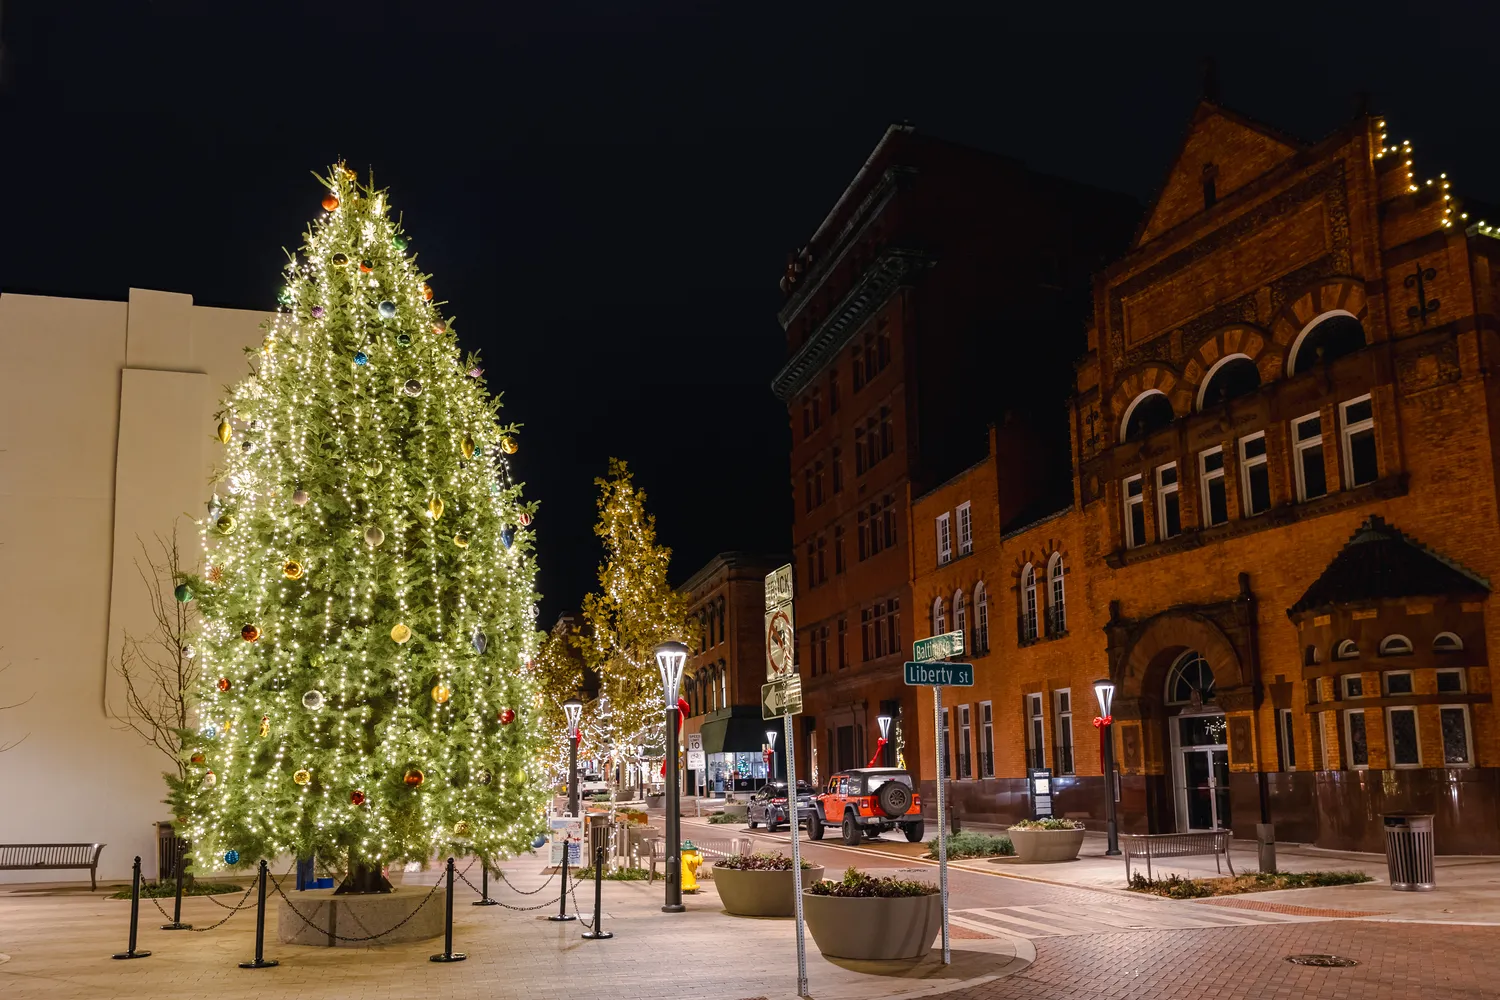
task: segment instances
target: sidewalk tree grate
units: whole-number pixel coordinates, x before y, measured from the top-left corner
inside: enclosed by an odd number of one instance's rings
[[[1350,967],[1358,965],[1357,960],[1328,954],[1299,954],[1289,956],[1286,960],[1291,963],[1306,966],[1335,968]]]

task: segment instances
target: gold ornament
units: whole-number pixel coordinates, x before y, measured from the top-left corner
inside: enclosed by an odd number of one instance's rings
[[[290,580],[296,580],[301,578],[303,574],[303,569],[300,563],[295,560],[288,560],[284,565],[283,570],[284,576]]]
[[[475,444],[471,436],[466,434],[461,443],[461,450],[465,460],[472,459],[475,452]]]
[[[518,451],[519,446],[517,440],[512,436],[506,435],[501,438],[500,445],[501,451],[505,454],[509,455],[514,454]]]
[[[437,520],[441,518],[444,510],[444,503],[442,499],[435,496],[429,500],[428,507],[429,514],[432,519]]]
[[[206,578],[211,584],[217,584],[222,582],[224,575],[223,567],[218,565],[214,565],[209,568]]]
[[[457,836],[467,836],[470,831],[470,827],[467,821],[460,820],[454,825],[454,834]]]
[[[383,531],[377,526],[372,525],[366,529],[364,536],[366,544],[372,548],[376,548],[383,543],[385,536]]]
[[[306,769],[298,769],[293,776],[296,784],[301,785],[305,785],[309,783],[311,779],[310,771]]]
[[[399,623],[392,628],[390,635],[391,639],[399,644],[405,644],[410,638],[412,633],[410,628],[404,624]]]
[[[221,443],[228,444],[232,438],[233,430],[232,424],[226,419],[219,424],[217,433]]]
[[[434,701],[440,704],[447,703],[451,697],[451,689],[441,682],[432,688],[431,695]]]
[[[404,783],[411,787],[415,787],[419,785],[424,781],[425,777],[422,771],[416,768],[411,768],[406,771],[404,775]]]
[[[357,180],[357,172],[350,168],[344,167],[342,170],[345,179],[351,182]]]
[[[217,519],[216,526],[220,533],[227,535],[233,532],[235,525],[235,519],[232,515],[224,514]]]
[[[460,548],[467,548],[469,541],[466,535],[459,533],[453,536],[453,541],[456,546]]]
[[[370,460],[364,464],[364,470],[366,475],[373,478],[379,476],[383,470],[383,464],[378,460]]]

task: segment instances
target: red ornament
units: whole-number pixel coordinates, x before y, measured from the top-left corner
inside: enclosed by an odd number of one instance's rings
[[[413,768],[406,771],[404,777],[404,781],[407,786],[414,787],[421,785],[425,777],[423,773],[420,769]]]
[[[191,755],[190,762],[195,765],[204,763],[206,758],[202,752],[197,752]]]
[[[340,204],[339,199],[332,193],[330,193],[322,199],[322,205],[325,210],[331,212],[337,209]]]
[[[528,512],[522,511],[518,516],[519,524],[524,527],[529,526],[532,522],[532,517]]]
[[[358,266],[359,271],[363,273],[369,273],[373,271],[373,265],[371,261],[367,260],[362,260]]]
[[[241,635],[243,640],[249,642],[253,642],[257,641],[261,634],[259,628],[252,624],[247,624],[242,628]],[[227,689],[227,687],[221,689]]]
[[[499,713],[499,718],[502,724],[507,725],[511,724],[515,718],[515,713],[511,708],[506,708]]]
[[[441,323],[435,322],[431,324],[431,329],[434,334],[442,334],[446,327]]]
[[[433,291],[430,285],[424,283],[422,287],[422,294],[424,299],[430,301],[433,297]]]
[[[217,683],[218,690],[222,692],[227,692],[231,687],[231,681],[226,677],[221,677]]]
[[[350,800],[351,804],[357,807],[363,805],[365,801],[365,794],[360,790],[355,789],[350,795]]]

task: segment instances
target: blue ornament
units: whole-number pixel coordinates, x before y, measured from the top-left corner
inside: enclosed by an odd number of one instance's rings
[[[487,637],[483,632],[476,628],[471,639],[471,644],[477,653],[483,655],[487,647]]]
[[[240,859],[239,851],[231,849],[224,854],[224,860],[227,865],[236,865]]]
[[[514,539],[514,529],[507,527],[501,531],[500,536],[502,541],[508,550],[512,546]]]
[[[379,303],[378,310],[381,316],[388,319],[394,317],[396,313],[396,305],[392,302],[388,300]]]
[[[540,849],[546,845],[548,839],[543,835],[539,835],[533,840],[532,845],[533,849]]]
[[[202,731],[203,736],[208,739],[215,739],[218,733],[217,728],[214,724],[208,724]]]
[[[355,354],[354,359],[355,365],[364,366],[368,364],[368,356],[362,351],[360,351]]]

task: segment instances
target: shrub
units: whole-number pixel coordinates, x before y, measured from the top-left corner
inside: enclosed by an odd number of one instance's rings
[[[1170,874],[1164,879],[1149,879],[1139,873],[1133,873],[1130,882],[1130,888],[1135,891],[1145,892],[1177,899],[1203,898],[1214,895],[1213,889],[1203,883],[1208,880],[1185,879],[1176,874]]]
[[[947,855],[951,859],[997,856],[1013,856],[1015,852],[1014,846],[1008,837],[966,831],[947,837]],[[938,858],[938,839],[934,838],[927,842],[927,858],[934,859]]]
[[[849,866],[841,881],[823,880],[810,885],[807,891],[816,895],[855,898],[895,898],[933,895],[940,891],[938,886],[930,883],[888,877],[876,878]]]
[[[1284,889],[1353,884],[1372,881],[1371,877],[1359,871],[1334,871],[1276,872],[1250,873],[1234,877],[1190,879],[1173,874],[1161,879],[1149,879],[1138,873],[1131,876],[1130,885],[1131,890],[1179,899],[1188,899]]]
[[[195,880],[184,884],[183,891],[184,896],[198,896],[244,892],[244,887],[228,883],[208,882]],[[165,881],[149,882],[143,881],[139,892],[143,898],[174,898],[176,889],[174,881]],[[130,887],[125,887],[112,894],[107,898],[118,899],[131,899],[132,892]]]
[[[1021,831],[1038,830],[1045,830],[1052,831],[1084,829],[1084,824],[1076,820],[1057,818],[1046,818],[1038,820],[1027,819],[1011,825],[1008,829]]]
[[[611,798],[610,792],[605,791],[591,793],[588,797],[588,801],[598,803],[609,802]]]
[[[745,818],[740,814],[721,811],[711,814],[708,818],[708,823],[719,825],[739,823]]]
[[[606,869],[603,875],[603,880],[628,881],[648,880],[649,872],[645,869],[628,867],[616,869]],[[593,867],[573,871],[573,878],[579,882],[591,881],[595,877]]]
[[[792,871],[793,859],[781,852],[774,853],[762,852],[748,855],[731,855],[713,862],[714,868],[741,871]],[[803,860],[800,867],[804,870],[814,867],[810,862]]]

